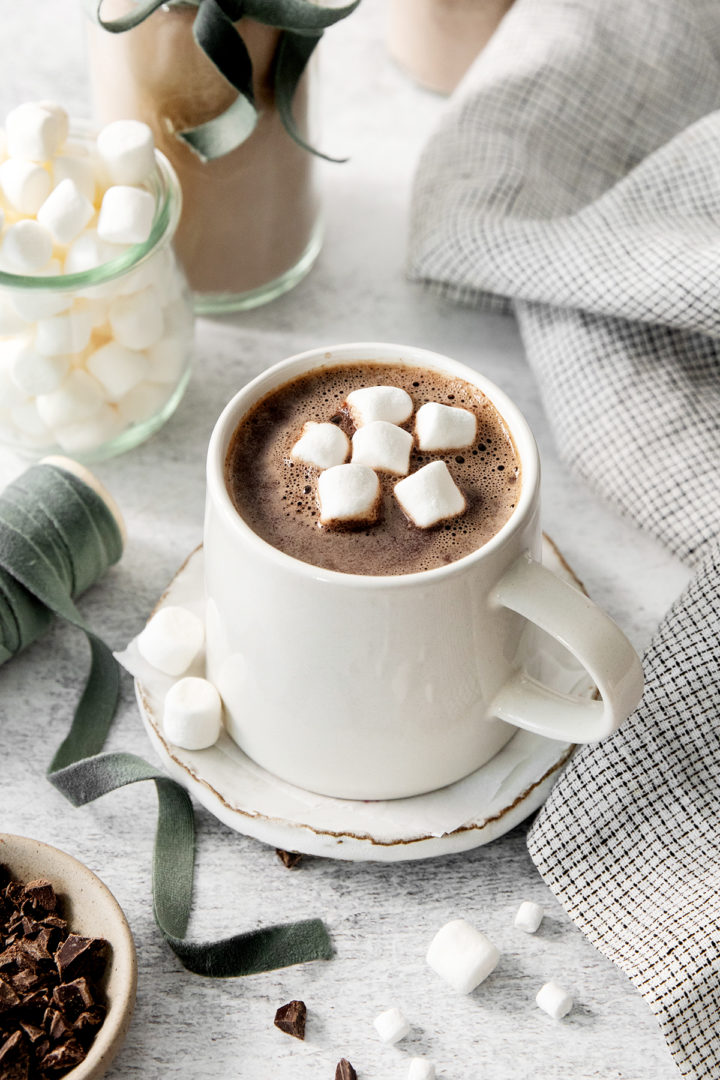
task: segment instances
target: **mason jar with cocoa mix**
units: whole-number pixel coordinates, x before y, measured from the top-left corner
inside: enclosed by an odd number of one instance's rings
[[[199,3],[176,1],[157,9],[137,25],[121,33],[111,33],[98,23],[92,3],[89,24],[91,80],[98,119],[104,123],[119,118],[139,118],[151,126],[157,145],[172,162],[183,190],[183,213],[174,244],[196,298],[196,310],[210,313],[257,306],[292,288],[309,270],[321,248],[321,228],[313,155],[291,137],[281,119],[275,93],[275,61],[281,30],[244,17],[235,24],[252,60],[252,87],[258,123],[247,139],[227,154],[204,161],[177,135],[219,116],[238,96],[194,40],[192,30]],[[301,139],[312,143],[310,116],[313,69],[312,58],[298,82],[293,101],[293,114]],[[101,9],[104,21],[121,18],[137,8],[136,0],[106,0]]]

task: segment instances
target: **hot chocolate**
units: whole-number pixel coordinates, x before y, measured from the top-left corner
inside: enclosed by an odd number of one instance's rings
[[[225,468],[227,486],[236,508],[249,527],[272,546],[304,562],[343,573],[374,575],[400,575],[438,568],[473,552],[493,537],[511,516],[520,492],[520,461],[502,417],[481,390],[466,381],[424,368],[361,362],[323,368],[298,378],[263,397],[240,422],[229,445]],[[319,468],[293,457],[292,450],[308,421],[336,424],[351,438],[356,429],[345,401],[352,391],[377,385],[399,387],[412,397],[413,415],[399,427],[413,433],[417,409],[431,401],[470,411],[477,419],[477,431],[471,445],[444,451],[421,451],[414,441],[409,468],[410,475],[433,461],[444,461],[465,499],[465,511],[430,528],[419,528],[408,519],[392,490],[401,477],[380,471],[381,507],[377,524],[332,529],[321,525],[317,496]]]

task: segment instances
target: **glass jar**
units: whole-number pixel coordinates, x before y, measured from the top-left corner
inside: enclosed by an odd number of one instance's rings
[[[512,3],[512,0],[392,0],[388,28],[388,49],[392,57],[423,87],[441,93],[451,93],[477,56],[487,43]]]
[[[286,131],[275,103],[274,62],[281,31],[244,17],[235,24],[250,54],[258,121],[251,135],[234,151],[204,162],[175,133],[202,124],[223,112],[237,95],[194,41],[192,30],[198,4],[175,2],[159,8],[138,25],[120,34],[104,30],[93,15],[89,32],[90,71],[97,117],[102,123],[121,118],[137,118],[151,125],[157,145],[173,163],[183,191],[183,211],[175,246],[195,295],[196,311],[206,313],[240,310],[263,304],[295,286],[312,267],[322,243],[314,156],[295,142]],[[301,136],[311,143],[310,112],[314,64],[311,59],[297,86],[292,109]],[[137,7],[136,0],[106,0],[101,11],[105,20],[118,19]]]
[[[86,463],[102,460],[133,448],[160,428],[175,410],[189,381],[192,356],[193,321],[191,293],[170,245],[181,213],[181,195],[176,175],[164,156],[156,152],[156,170],[145,185],[155,199],[154,219],[148,241],[131,246],[109,261],[72,273],[62,273],[65,250],[55,249],[51,275],[14,274],[0,270],[0,442],[33,459],[60,452]],[[91,156],[95,142],[88,133],[71,132],[72,154]]]

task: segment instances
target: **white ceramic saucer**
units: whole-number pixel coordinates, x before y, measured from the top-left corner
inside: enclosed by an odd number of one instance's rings
[[[465,779],[427,795],[382,802],[343,800],[316,795],[279,779],[253,763],[224,733],[214,747],[200,751],[185,751],[167,742],[161,732],[162,700],[173,680],[153,672],[140,658],[133,641],[118,658],[135,677],[136,694],[145,728],[167,772],[187,789],[217,818],[237,831],[284,850],[349,860],[397,861],[431,857],[471,849],[503,835],[541,806],[574,747],[520,730],[490,762]],[[595,690],[582,666],[565,650],[536,628],[528,628],[528,671],[562,692],[592,696]],[[173,579],[157,605],[180,604],[203,614],[202,548],[192,554]],[[545,537],[542,561],[555,572],[582,587],[553,544]],[[204,674],[204,659],[201,655],[187,674]]]

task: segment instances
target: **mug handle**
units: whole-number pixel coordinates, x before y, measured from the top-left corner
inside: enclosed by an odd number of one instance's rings
[[[540,627],[568,649],[585,668],[600,693],[600,701],[576,697],[549,688],[522,670],[513,673],[490,704],[490,714],[514,725],[553,739],[574,743],[594,742],[612,733],[634,710],[642,696],[643,674],[639,657],[619,627],[581,591],[543,566],[528,554],[523,554],[508,570],[495,588],[491,603],[509,608]]]

